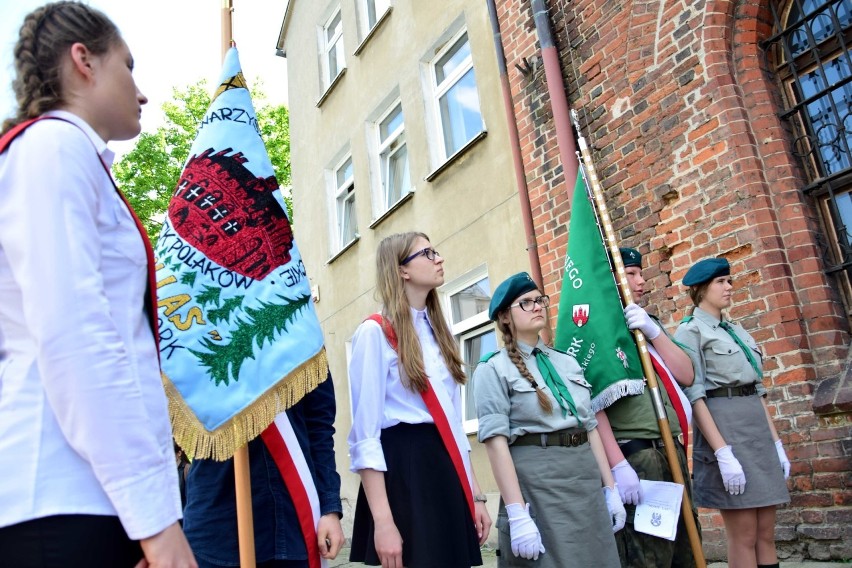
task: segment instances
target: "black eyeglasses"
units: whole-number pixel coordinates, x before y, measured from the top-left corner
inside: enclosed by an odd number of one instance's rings
[[[404,265],[417,257],[421,255],[425,256],[429,261],[434,261],[437,256],[441,256],[439,254],[435,249],[428,247],[413,253],[401,261],[399,265]]]
[[[520,307],[524,311],[528,312],[533,310],[533,306],[537,305],[542,308],[547,308],[549,305],[550,299],[548,295],[543,295],[533,299],[524,299],[516,303],[509,306],[511,308],[516,307]]]

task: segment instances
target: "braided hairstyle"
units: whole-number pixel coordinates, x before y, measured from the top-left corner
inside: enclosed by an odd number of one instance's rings
[[[506,322],[498,315],[496,322],[497,327],[501,331],[504,345],[507,351],[507,355],[523,377],[527,379],[536,390],[536,394],[540,407],[547,413],[553,412],[553,406],[550,400],[530,372],[522,358],[513,333],[510,324]]]
[[[12,84],[18,107],[16,115],[3,122],[2,134],[19,123],[59,107],[63,102],[61,71],[64,60],[73,44],[82,42],[93,55],[103,55],[121,40],[120,32],[113,22],[100,11],[75,1],[59,1],[42,6],[26,16],[19,32],[19,37],[14,49],[15,78]]]

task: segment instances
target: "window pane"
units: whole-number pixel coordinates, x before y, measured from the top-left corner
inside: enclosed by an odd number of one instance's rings
[[[387,170],[387,207],[391,206],[408,193],[410,186],[407,146],[403,144],[388,157]]]
[[[435,64],[435,72],[436,84],[440,85],[442,82],[470,56],[470,46],[465,33],[455,43],[450,50],[441,57]]]
[[[379,131],[380,141],[384,142],[388,139],[389,135],[395,131],[403,125],[403,116],[401,108],[401,105],[397,105],[393,111],[379,124]]]
[[[331,21],[326,29],[326,42],[330,45],[334,37],[338,34],[342,32],[342,24],[341,15],[339,11]]]
[[[839,246],[844,253],[841,262],[846,261],[849,255],[849,251],[852,250],[852,237],[849,230],[852,225],[852,193],[848,192],[835,197],[836,214],[838,218],[835,222],[835,228],[838,235]]]
[[[352,177],[353,173],[352,162],[351,158],[348,158],[344,164],[338,169],[336,173],[337,187],[339,188],[343,187],[348,179]]]
[[[489,279],[487,277],[451,296],[451,300],[452,322],[455,324],[474,316],[483,312],[487,312],[491,298]]]
[[[440,98],[439,103],[446,155],[451,155],[463,146],[482,130],[482,124],[474,72],[472,68]]]
[[[341,245],[345,244],[354,239],[357,232],[357,219],[355,209],[354,186],[352,186],[347,192],[346,196],[342,196],[338,201],[340,207],[339,211],[341,232]]]
[[[468,380],[465,386],[464,420],[471,420],[476,418],[475,400],[473,394],[473,375],[475,368],[482,356],[497,349],[496,336],[495,330],[491,329],[481,334],[464,340],[463,351],[463,358],[465,365],[465,369],[468,370]]]

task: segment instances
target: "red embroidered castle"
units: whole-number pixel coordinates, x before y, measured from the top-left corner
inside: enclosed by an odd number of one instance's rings
[[[293,236],[290,224],[282,207],[272,193],[279,187],[275,177],[262,178],[254,176],[243,164],[248,160],[240,153],[225,155],[233,149],[228,148],[214,154],[212,148],[190,159],[183,171],[175,195],[170,202],[168,213],[171,223],[180,236],[212,260],[226,269],[254,279],[262,279],[274,269],[290,261],[290,250],[293,246]]]

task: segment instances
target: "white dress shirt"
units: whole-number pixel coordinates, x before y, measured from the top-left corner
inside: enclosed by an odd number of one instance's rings
[[[85,121],[67,112],[50,112],[74,124],[58,120],[42,120],[23,132],[0,158],[0,467],[0,527],[47,516],[63,514],[117,515],[132,540],[153,536],[180,518],[180,502],[166,398],[162,387],[155,343],[143,306],[147,279],[147,262],[143,243],[128,209],[121,200],[100,160],[110,165],[114,155]]]
[[[351,463],[350,470],[356,472],[362,469],[387,470],[380,440],[381,430],[402,423],[415,424],[435,423],[420,393],[405,387],[400,377],[397,353],[389,344],[380,325],[374,321],[368,319],[357,328],[352,341],[352,353],[349,369],[353,415],[353,424],[348,439]],[[444,410],[449,421],[458,420],[461,415],[461,391],[445,364],[425,310],[420,311],[411,309],[412,319],[422,350],[425,370],[434,389],[443,388],[453,408]],[[470,452],[470,447],[467,438],[456,436],[461,452]]]

